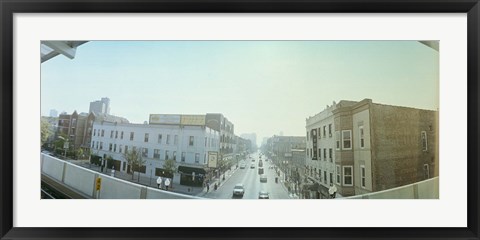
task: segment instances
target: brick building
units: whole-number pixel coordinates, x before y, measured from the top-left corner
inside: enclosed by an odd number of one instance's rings
[[[409,184],[433,177],[438,175],[438,112],[434,111],[373,103],[371,99],[365,99],[359,102],[342,101],[329,107],[324,111],[332,114],[323,114],[328,119],[333,120],[332,128],[334,132],[334,147],[333,156],[335,169],[330,173],[331,166],[323,165],[327,170],[327,174],[335,174],[333,182],[336,186],[341,196],[351,196],[384,190]],[[319,158],[315,159],[313,152],[317,151],[317,156],[324,155],[325,149],[330,149],[330,145],[326,145],[311,135],[314,129],[322,137],[330,138],[329,134],[323,134],[324,128],[329,129],[328,125],[312,128],[313,124],[307,121],[307,167],[311,171],[306,173],[316,182],[326,187],[332,182],[332,178],[323,176],[318,179],[311,169],[318,165],[321,171],[325,171],[318,161],[323,161]],[[315,149],[313,146],[315,141],[319,144]],[[326,119],[315,119],[320,122]]]

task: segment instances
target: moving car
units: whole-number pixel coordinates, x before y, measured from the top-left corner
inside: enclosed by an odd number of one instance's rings
[[[258,174],[264,174],[264,169],[262,168],[258,168]]]
[[[240,183],[238,184],[236,184],[233,190],[233,197],[243,197],[243,196],[245,192],[244,185]]]
[[[240,165],[240,169],[245,169],[246,165],[243,163],[241,164]]]
[[[262,182],[266,183],[267,181],[267,176],[265,175],[261,175],[260,178],[260,182]]]
[[[269,193],[265,191],[261,191],[260,190],[258,199],[269,199]]]
[[[252,163],[250,166],[251,169],[254,169],[255,167],[254,163],[253,165]]]

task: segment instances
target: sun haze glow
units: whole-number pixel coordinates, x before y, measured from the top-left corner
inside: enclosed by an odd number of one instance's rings
[[[76,57],[72,60],[59,55],[41,65],[41,115],[49,115],[50,110],[88,112],[90,102],[105,97],[110,98],[111,114],[124,117],[134,123],[144,123],[151,113],[188,114],[223,113],[235,126],[235,135],[256,132],[258,145],[265,138],[281,132],[287,136],[305,136],[305,119],[316,114],[334,101],[347,100],[359,101],[367,97],[378,103],[434,110],[438,109],[439,52],[417,41],[91,41],[78,47]]]

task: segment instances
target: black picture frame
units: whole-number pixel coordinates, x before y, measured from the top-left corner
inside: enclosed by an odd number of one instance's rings
[[[480,5],[478,0],[382,0],[253,0],[248,1],[234,0],[147,0],[143,1],[127,0],[92,0],[88,1],[46,0],[0,0],[1,14],[1,45],[2,55],[0,69],[2,78],[1,87],[1,114],[2,126],[1,130],[2,143],[0,147],[1,156],[0,199],[0,210],[1,216],[0,239],[179,239],[356,239],[360,238],[367,239],[479,239],[479,151],[480,147],[477,141],[479,134],[478,124],[479,118],[479,51]],[[215,13],[378,13],[467,13],[468,35],[468,179],[468,216],[466,228],[290,228],[25,228],[13,227],[13,139],[15,139],[13,132],[14,123],[13,118],[13,17],[14,13],[89,13],[87,12],[104,13],[177,13],[181,12],[196,13],[204,12]]]

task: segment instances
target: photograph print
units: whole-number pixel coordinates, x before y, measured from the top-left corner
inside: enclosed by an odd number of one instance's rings
[[[327,200],[350,199],[439,199],[439,41],[236,41],[59,41],[40,41],[41,59],[41,199],[200,199],[301,200],[308,199]]]

